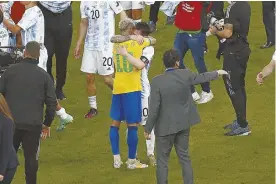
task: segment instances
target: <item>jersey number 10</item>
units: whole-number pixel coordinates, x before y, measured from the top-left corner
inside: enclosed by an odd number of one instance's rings
[[[128,73],[133,71],[133,67],[127,60],[125,56],[122,56],[118,54],[116,54],[116,72],[124,72]],[[122,69],[121,62],[119,61],[123,61],[122,64],[123,64],[123,68]],[[133,53],[128,53],[131,55],[133,55]]]

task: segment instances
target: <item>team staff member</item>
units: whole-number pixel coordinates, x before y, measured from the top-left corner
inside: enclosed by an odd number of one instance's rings
[[[54,118],[56,106],[57,104],[53,82],[47,72],[37,66],[40,53],[40,44],[36,42],[30,42],[25,46],[24,58],[21,62],[7,69],[0,80],[0,91],[6,99],[14,119],[15,128],[14,139],[14,149],[17,151],[21,142],[23,147],[25,160],[25,167],[26,183],[31,184],[36,184],[37,179],[38,161],[38,155],[41,133],[42,131],[43,138],[48,137],[49,129]],[[46,106],[45,120],[43,122],[43,115],[44,103]]]
[[[45,19],[45,35],[44,42],[48,52],[47,71],[53,79],[52,68],[52,64],[53,54],[56,58],[56,94],[58,99],[63,100],[67,98],[63,92],[63,88],[65,84],[66,80],[67,66],[67,61],[71,44],[73,28],[72,21],[72,16],[71,1],[40,1],[38,5],[42,11]]]
[[[256,81],[257,79],[258,84],[260,84],[260,85],[264,83],[265,78],[271,74],[275,69],[276,55],[276,51],[275,51],[272,58],[271,62],[266,66],[263,69],[257,76]]]
[[[168,184],[168,161],[172,147],[175,146],[176,151],[181,165],[184,184],[194,184],[192,165],[189,156],[189,144],[190,128],[201,121],[195,105],[193,101],[190,89],[190,85],[198,84],[200,83],[216,79],[221,75],[228,73],[222,70],[200,74],[194,74],[188,70],[179,69],[180,58],[177,50],[167,50],[163,56],[163,62],[166,68],[166,72],[154,78],[151,83],[151,92],[149,106],[149,114],[145,128],[145,135],[146,139],[151,139],[150,134],[155,128],[156,140],[157,166],[156,174],[157,178],[157,184]]]
[[[180,62],[180,67],[185,69],[184,62],[184,58],[188,50],[191,50],[194,59],[194,63],[199,73],[207,72],[207,70],[204,59],[204,42],[206,35],[201,32],[202,26],[202,19],[201,21],[203,9],[209,6],[209,1],[204,2],[196,1],[183,1],[178,4],[175,20],[175,25],[179,30],[175,38],[174,46],[179,52],[181,61]],[[210,88],[210,82],[205,83],[201,84],[202,90],[201,96],[197,93],[194,86],[191,86],[192,95],[194,100],[201,104],[206,103],[213,99],[213,94]]]
[[[224,135],[226,136],[249,135],[251,132],[248,126],[246,115],[246,106],[247,100],[245,86],[245,78],[247,66],[251,50],[250,51],[248,40],[247,38],[249,30],[251,14],[251,8],[249,3],[240,1],[235,2],[231,1],[226,11],[226,15],[224,21],[224,30],[218,31],[215,27],[211,26],[211,33],[217,35],[222,38],[226,38],[226,41],[224,50],[224,54],[223,69],[228,71],[229,75],[224,77],[224,81],[227,92],[230,98],[234,108],[236,115],[236,120],[231,124],[224,127],[226,129],[230,128],[230,131]]]
[[[14,129],[13,118],[11,114],[10,110],[5,99],[1,93],[0,95],[0,184],[10,184],[13,179],[15,173],[18,165],[19,164],[15,150],[13,144],[13,137]]]

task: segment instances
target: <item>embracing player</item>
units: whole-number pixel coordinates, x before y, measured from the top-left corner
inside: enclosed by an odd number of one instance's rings
[[[114,82],[114,86],[112,98],[112,102],[110,115],[112,119],[112,123],[110,129],[110,140],[112,151],[114,158],[114,167],[119,169],[122,164],[119,147],[119,129],[121,122],[126,121],[128,128],[128,132],[127,141],[129,149],[127,165],[127,168],[131,169],[140,168],[144,168],[149,167],[146,165],[139,162],[136,158],[137,149],[138,141],[138,133],[137,135],[138,127],[136,127],[140,124],[141,120],[142,109],[141,94],[142,87],[141,82],[141,70],[147,65],[141,59],[143,49],[148,46],[155,41],[145,37],[143,44],[139,44],[137,41],[131,40],[114,45],[114,63],[116,70]],[[119,22],[119,27],[122,35],[129,39],[134,32],[135,28],[134,23],[132,19],[126,19]],[[118,36],[114,36],[111,40],[113,42],[120,39]]]
[[[40,51],[40,55],[38,65],[40,67],[46,71],[47,69],[46,64],[47,66],[47,58],[48,58],[46,46],[45,48],[44,43],[44,17],[41,11],[37,5],[36,2],[30,1],[21,1],[21,2],[25,7],[25,11],[21,19],[18,23],[17,25],[11,23],[9,19],[4,18],[3,23],[7,28],[11,32],[16,35],[20,33],[21,31],[22,43],[24,47],[28,42],[33,41],[39,42],[41,47]],[[60,119],[60,123],[58,127],[57,126],[57,131],[60,131],[64,129],[66,124],[67,124],[73,121],[73,117],[71,115],[67,114],[64,108],[63,109],[59,103],[58,103],[56,111],[56,113]]]
[[[85,38],[84,50],[82,60],[81,71],[86,73],[88,100],[90,108],[88,112],[84,117],[87,118],[91,118],[97,115],[97,106],[96,93],[95,78],[97,73],[102,76],[106,85],[111,89],[113,88],[113,75],[114,71],[113,60],[113,45],[110,41],[110,39],[115,33],[115,14],[120,14],[121,20],[127,17],[120,3],[112,1],[81,1],[80,9],[81,13],[81,21],[79,31],[79,36],[76,47],[74,53],[76,59],[80,58],[80,49]]]
[[[145,126],[148,116],[148,105],[149,107],[148,101],[150,94],[150,83],[148,77],[148,72],[151,65],[152,59],[154,55],[154,47],[152,46],[148,46],[143,49],[141,58],[140,58],[145,64],[145,65],[141,72],[142,96],[141,94],[142,100],[142,117],[141,126]],[[156,166],[156,160],[154,155],[155,139],[155,135],[153,130],[151,134],[151,139],[147,140],[146,139],[147,154],[149,161],[152,166]],[[148,24],[144,22],[140,22],[135,25],[135,29],[134,34],[136,35],[140,35],[144,37],[148,37],[150,33],[150,28]],[[127,41],[128,41],[132,38],[128,36],[126,36],[116,35],[112,37],[112,41],[116,43],[121,43]],[[130,56],[128,57],[132,57],[134,56]]]

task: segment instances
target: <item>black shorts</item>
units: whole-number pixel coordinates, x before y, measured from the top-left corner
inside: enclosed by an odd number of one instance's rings
[[[244,49],[240,51],[232,52],[227,50],[223,53],[224,59],[223,65],[223,69],[229,73],[229,75],[228,76],[224,76],[224,79],[226,79],[226,81],[231,88],[235,90],[242,88],[240,87],[245,87],[245,78],[247,67],[247,65],[251,51],[249,47],[245,47]]]

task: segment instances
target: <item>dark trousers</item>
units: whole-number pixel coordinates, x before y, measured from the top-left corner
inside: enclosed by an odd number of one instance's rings
[[[43,13],[45,21],[45,36],[44,43],[48,53],[47,71],[53,79],[52,68],[52,64],[53,54],[56,58],[56,89],[61,90],[65,84],[66,80],[67,66],[67,61],[71,44],[73,30],[72,19],[72,13],[71,6],[59,14],[55,14],[51,12],[45,8],[41,5],[39,5]]]
[[[26,183],[29,184],[36,184],[37,182],[38,161],[39,148],[40,142],[41,128],[36,128],[36,129],[29,131],[27,130],[15,129],[14,138],[14,147],[17,153],[20,143],[22,143],[23,151],[24,151],[25,165],[25,175]]]
[[[7,169],[4,176],[4,180],[2,181],[0,181],[0,184],[11,184],[12,181],[16,172],[17,168],[12,168],[14,169]]]
[[[151,5],[150,6],[149,20],[155,23],[156,24],[158,20],[158,16],[160,5],[161,7],[161,2],[163,1],[155,1],[155,3]]]
[[[196,34],[181,33],[177,33],[174,43],[174,49],[175,47],[178,51],[180,55],[180,68],[185,68],[184,62],[184,58],[188,50],[191,50],[193,58],[194,58],[194,63],[199,73],[203,73],[208,71],[207,70],[204,59],[204,43],[206,36],[206,35],[201,32]],[[201,84],[202,90],[209,93],[210,91],[210,84],[211,83],[208,82]],[[195,89],[193,85],[191,88],[191,93],[195,92]]]
[[[264,22],[267,38],[267,42],[270,42],[275,43],[275,6],[272,1],[262,1],[263,13],[263,24]]]
[[[246,116],[246,110],[247,98],[245,86],[245,80],[247,65],[249,58],[251,52],[249,47],[247,47],[238,52],[232,52],[228,51],[225,48],[224,57],[223,69],[227,71],[228,71],[229,75],[227,76],[223,76],[223,78],[225,86],[227,93],[229,96],[236,114],[237,121],[238,123],[241,127],[245,128],[248,124]]]

